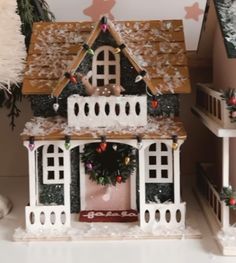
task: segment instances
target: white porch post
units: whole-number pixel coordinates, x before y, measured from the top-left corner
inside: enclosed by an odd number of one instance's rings
[[[64,153],[64,168],[65,166],[64,173],[64,203],[66,215],[66,225],[69,226],[71,225],[71,212],[70,193],[71,174],[70,156],[70,150],[66,150],[65,148]]]
[[[229,138],[227,137],[223,137],[222,140],[222,186],[224,187],[228,187],[229,185]],[[222,228],[224,229],[228,228],[230,224],[229,215],[230,211],[228,205],[227,207],[223,201],[222,204],[222,224]]]
[[[140,227],[143,228],[144,228],[145,224],[145,213],[144,209],[145,201],[145,148],[143,144],[143,146],[140,150],[139,148],[139,194],[140,218]]]
[[[26,141],[25,140],[24,145],[27,147],[28,151],[28,158],[29,176],[29,200],[30,206],[35,206],[36,204],[36,160],[35,162],[36,156],[36,152],[35,148],[32,152],[28,147],[28,142]]]
[[[175,150],[173,150],[173,163],[174,181],[174,203],[176,204],[180,204],[181,200],[180,191],[180,148],[183,142],[183,140],[178,140],[178,148]]]

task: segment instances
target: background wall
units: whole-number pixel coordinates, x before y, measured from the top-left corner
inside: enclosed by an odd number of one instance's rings
[[[56,17],[57,21],[67,21],[90,20],[102,11],[118,20],[123,20],[128,19],[132,20],[145,19],[183,19],[186,38],[186,42],[188,50],[196,50],[198,39],[201,27],[206,0],[183,0],[179,1],[175,0],[148,0],[144,1],[130,0],[69,0],[65,1],[51,0],[47,1]],[[22,145],[20,134],[23,129],[25,122],[31,118],[31,112],[28,100],[24,99],[20,106],[21,114],[16,123],[16,129],[12,132],[9,126],[10,119],[6,117],[9,112],[5,109],[0,109],[0,119],[1,123],[0,134],[0,176],[27,176],[27,151]],[[207,140],[206,132],[203,126],[199,130],[199,122],[195,120],[190,110],[191,106],[195,103],[194,90],[191,95],[181,95],[181,116],[185,124],[188,134],[188,139],[183,146],[182,155],[183,164],[182,167],[182,172],[186,174],[193,173],[196,161],[200,159],[204,160],[204,156],[208,156],[206,152],[202,154],[200,150],[200,145],[202,141]],[[203,81],[210,78],[209,71],[199,72],[196,69],[191,71],[193,84],[198,81]],[[85,16],[84,12],[91,15]]]
[[[57,21],[67,21],[90,20],[97,20],[96,17],[102,12],[107,13],[115,19],[118,20],[146,20],[169,19],[183,19],[186,38],[186,45],[188,50],[196,50],[202,22],[204,9],[206,4],[206,0],[148,0],[144,1],[130,0],[81,0],[74,0],[61,1],[55,0],[46,0],[56,16]]]

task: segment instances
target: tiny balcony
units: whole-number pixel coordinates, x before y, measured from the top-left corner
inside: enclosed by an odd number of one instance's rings
[[[221,92],[214,90],[211,84],[198,84],[197,88],[196,101],[196,107],[206,114],[209,117],[215,121],[219,124],[224,128],[236,128],[236,123],[232,123],[230,118],[230,114],[227,108],[227,106],[226,101],[222,99],[221,94],[222,96]]]
[[[118,96],[120,97],[112,96],[108,97],[102,96],[92,97],[84,97],[77,95],[73,95],[68,98],[68,126],[78,129],[85,127],[91,128],[102,127],[125,127],[127,126],[132,127],[145,126],[147,123],[147,100],[146,96]]]

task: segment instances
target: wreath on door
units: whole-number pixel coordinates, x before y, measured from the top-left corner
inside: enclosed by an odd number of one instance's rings
[[[134,148],[128,145],[117,143],[110,143],[103,142],[99,143],[94,143],[86,144],[83,152],[81,155],[81,159],[85,166],[85,170],[91,180],[101,185],[116,185],[116,183],[125,183],[126,181],[134,171],[136,167],[137,161],[137,150]]]

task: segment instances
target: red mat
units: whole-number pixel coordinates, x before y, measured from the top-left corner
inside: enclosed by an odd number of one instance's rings
[[[94,210],[88,210],[80,211],[79,220],[79,221],[84,222],[134,222],[138,220],[138,214],[136,210],[129,209],[131,210],[115,210],[111,211],[107,210],[98,210],[100,211]]]

